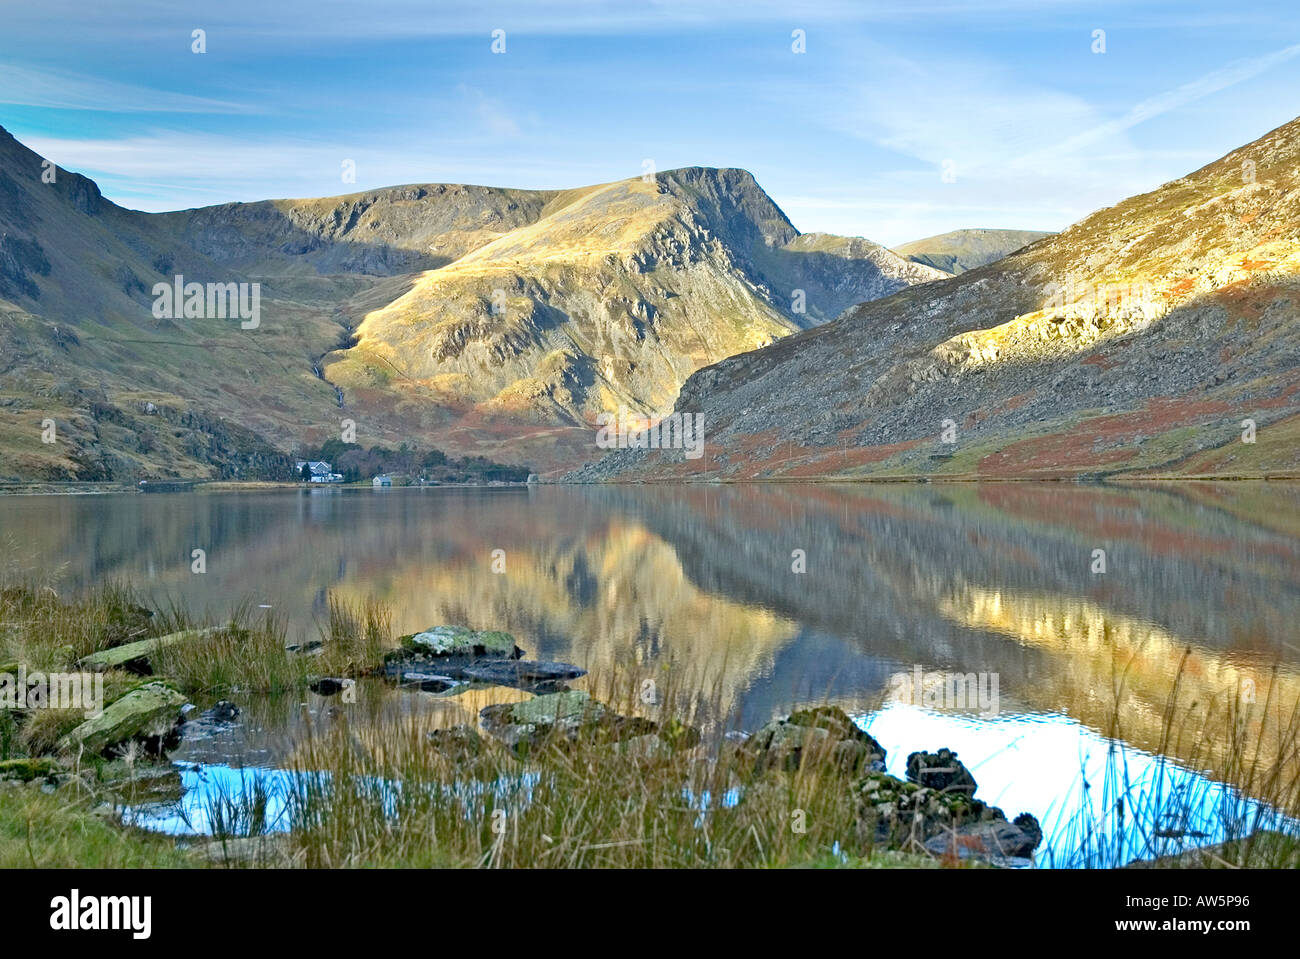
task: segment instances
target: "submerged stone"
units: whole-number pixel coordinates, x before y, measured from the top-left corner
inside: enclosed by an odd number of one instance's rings
[[[481,721],[488,732],[522,755],[545,744],[568,748],[581,744],[589,746],[632,745],[645,755],[666,753],[696,745],[700,740],[699,731],[675,722],[663,728],[647,718],[616,714],[581,690],[565,690],[560,692],[536,696],[524,702],[489,705],[480,712]]]
[[[153,682],[136,688],[107,707],[101,714],[86,721],[69,732],[58,744],[61,749],[84,749],[91,752],[102,752],[130,740],[140,740],[159,752],[175,732],[186,697],[163,683]]]
[[[556,683],[581,677],[586,674],[586,670],[568,663],[521,660],[500,660],[477,663],[463,670],[464,677],[475,681],[515,687],[531,687],[546,683]]]
[[[453,677],[414,670],[407,670],[400,673],[398,678],[401,685],[405,687],[414,687],[426,692],[444,692],[464,684]]]
[[[1003,860],[1028,859],[1043,837],[1036,818],[1026,812],[1009,823],[1004,820],[986,821],[958,827],[951,831],[931,838],[924,843],[925,849],[933,855],[996,862]]]

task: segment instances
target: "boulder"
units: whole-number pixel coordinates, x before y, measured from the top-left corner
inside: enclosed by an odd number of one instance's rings
[[[309,683],[309,689],[316,694],[324,696],[331,696],[339,693],[354,680],[336,677],[320,677]]]
[[[520,658],[524,652],[515,645],[514,637],[508,633],[493,630],[477,631],[461,626],[438,626],[422,632],[401,638],[401,644],[427,653],[434,656],[457,656],[495,658]]]
[[[159,753],[175,735],[182,707],[186,704],[186,697],[161,682],[152,682],[134,689],[111,704],[99,715],[87,720],[75,728],[59,741],[59,748],[73,750],[80,748],[95,753],[104,752],[131,740],[142,740],[149,749]]]
[[[997,863],[1003,860],[1028,859],[1041,841],[1041,829],[1035,817],[1027,813],[1023,813],[1010,823],[1003,820],[992,820],[960,826],[949,832],[934,836],[923,844],[928,853],[941,857],[955,857],[959,859],[973,859]]]
[[[78,665],[92,671],[101,671],[112,668],[122,669],[142,675],[152,675],[151,656],[159,650],[179,643],[203,639],[217,632],[221,627],[210,627],[202,629],[186,630],[124,644],[96,652],[79,660]]]
[[[863,769],[883,769],[887,752],[876,740],[860,728],[840,709],[828,706],[798,711],[787,717],[770,721],[748,738],[741,747],[742,752],[753,761],[757,770],[777,768],[793,771],[809,760],[849,772],[857,772]]]
[[[1041,840],[1041,831],[1036,820],[1030,814],[1021,814],[1010,824],[1002,810],[974,798],[964,790],[938,789],[915,782],[900,780],[882,772],[873,772],[854,783],[853,790],[858,800],[857,835],[864,846],[900,849],[909,852],[924,851],[937,856],[953,854],[961,858],[975,858],[993,862],[1028,856]]]
[[[407,672],[426,673],[450,680],[468,680],[467,671],[490,663],[517,660],[524,654],[510,634],[498,631],[477,631],[461,626],[441,626],[399,638],[400,647],[385,654],[383,672],[388,678],[401,681]]]
[[[940,748],[936,754],[920,751],[911,753],[907,760],[907,780],[926,787],[946,792],[961,792],[972,796],[978,787],[974,777],[958,759],[956,753],[946,748]]]

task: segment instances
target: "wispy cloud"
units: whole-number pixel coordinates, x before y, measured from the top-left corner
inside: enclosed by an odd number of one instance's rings
[[[123,113],[199,113],[242,114],[258,112],[253,106],[146,87],[109,79],[0,63],[0,103],[54,109],[83,110]]]
[[[1041,163],[1053,157],[1075,154],[1096,143],[1109,140],[1138,125],[1253,78],[1300,55],[1300,44],[1295,44],[1264,55],[1240,59],[1177,87],[1141,101],[1121,116],[1096,125],[1073,136],[1067,137],[1017,159],[1017,165],[1031,165]]]

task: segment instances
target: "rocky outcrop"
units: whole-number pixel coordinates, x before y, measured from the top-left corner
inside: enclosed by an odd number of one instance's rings
[[[793,713],[787,717],[770,721],[748,738],[741,748],[758,771],[774,768],[792,771],[810,763],[827,766],[841,771],[854,772],[864,769],[883,769],[886,756],[884,748],[872,737],[860,728],[841,710],[835,707],[818,707]]]

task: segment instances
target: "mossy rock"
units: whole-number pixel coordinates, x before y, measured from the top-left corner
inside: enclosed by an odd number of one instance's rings
[[[516,646],[514,637],[510,633],[494,630],[477,631],[464,626],[442,625],[421,632],[401,637],[399,641],[402,647],[437,656],[475,656],[513,658],[523,653]]]
[[[909,754],[907,761],[907,776],[910,781],[945,792],[973,795],[977,788],[977,783],[970,771],[958,760],[957,753],[942,747],[935,753],[920,751]]]
[[[960,828],[982,823],[1005,822],[1006,817],[1002,810],[975,799],[965,792],[949,792],[898,779],[883,772],[872,772],[853,783],[852,790],[858,800],[857,835],[866,847],[880,845],[919,852],[928,840],[944,835],[950,835]]]
[[[868,767],[883,768],[887,752],[876,740],[857,726],[847,714],[834,706],[796,711],[786,718],[770,721],[748,738],[741,749],[753,760],[756,771],[775,768],[793,771],[811,761],[820,766],[856,773]]]
[[[204,639],[218,631],[220,627],[209,627],[202,629],[186,630],[125,644],[96,652],[81,659],[78,664],[86,669],[101,670],[117,668],[144,675],[152,673],[151,657],[160,650],[180,643]]]
[[[7,779],[14,779],[24,782],[29,782],[36,779],[47,779],[56,776],[65,771],[63,767],[55,759],[48,757],[34,757],[12,759],[0,761],[0,780]]]
[[[99,753],[131,740],[140,740],[155,751],[160,751],[177,727],[181,709],[187,701],[186,697],[165,683],[151,682],[135,688],[108,706],[102,713],[83,722],[60,740],[58,748],[70,750],[79,749]]]

